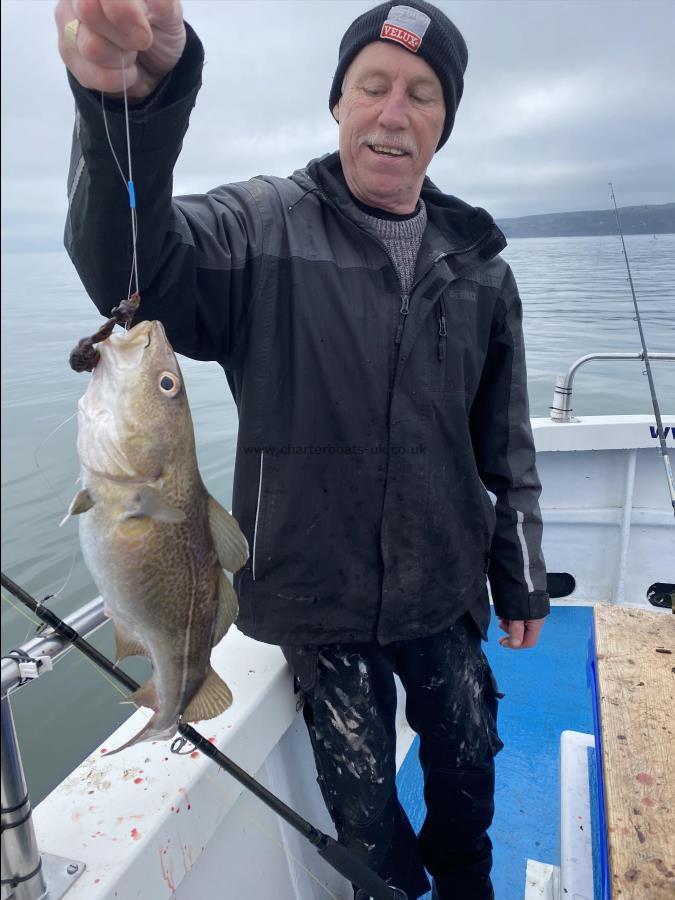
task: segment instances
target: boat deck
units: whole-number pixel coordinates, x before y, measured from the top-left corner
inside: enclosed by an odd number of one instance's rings
[[[599,721],[602,751],[609,868],[612,895],[627,898],[672,898],[675,894],[675,836],[673,832],[673,814],[675,810],[675,782],[672,775],[674,689],[675,617],[644,610],[600,605],[594,611]]]
[[[492,622],[485,650],[504,698],[500,701],[499,730],[505,746],[496,759],[497,784],[495,818],[490,832],[494,846],[493,879],[497,900],[523,900],[527,858],[559,865],[560,778],[559,765],[561,732],[566,729],[589,733],[594,732],[591,694],[586,677],[589,640],[592,620],[592,607],[554,606],[537,647],[525,652],[503,650],[498,643],[501,632],[496,621]],[[424,811],[416,738],[399,771],[398,784],[401,801],[416,829],[422,826]]]

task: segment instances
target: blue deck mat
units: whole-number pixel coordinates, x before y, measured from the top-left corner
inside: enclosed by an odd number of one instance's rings
[[[496,621],[491,622],[488,642],[484,647],[500,689],[506,696],[499,704],[499,732],[506,747],[497,755],[496,813],[490,833],[494,846],[493,880],[497,900],[523,900],[527,858],[559,866],[559,819],[560,791],[559,774],[560,734],[564,729],[593,733],[593,719],[590,692],[585,678],[592,607],[558,607],[553,607],[536,648],[525,651],[507,651],[497,644],[502,634]],[[400,769],[397,781],[400,798],[415,830],[419,830],[424,818],[421,770],[417,762],[417,738]]]

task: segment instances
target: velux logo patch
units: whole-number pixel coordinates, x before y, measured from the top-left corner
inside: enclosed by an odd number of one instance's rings
[[[420,46],[425,33],[430,23],[430,17],[421,11],[410,7],[401,5],[392,7],[389,12],[388,16],[382,26],[380,37],[397,42],[409,50],[416,53]]]

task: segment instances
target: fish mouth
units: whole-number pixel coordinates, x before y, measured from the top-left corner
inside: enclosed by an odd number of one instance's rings
[[[103,359],[109,360],[118,369],[133,369],[140,365],[144,353],[150,346],[157,329],[154,327],[157,323],[150,321],[142,321],[127,331],[113,333],[100,346],[100,351]]]
[[[129,340],[136,340],[146,336],[149,345],[153,331],[156,331],[156,327],[157,323],[151,320],[145,320],[140,322],[120,336]]]

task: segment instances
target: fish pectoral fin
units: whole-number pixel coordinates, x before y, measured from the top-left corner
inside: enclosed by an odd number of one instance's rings
[[[137,491],[129,507],[122,517],[125,519],[147,517],[163,522],[174,524],[183,522],[187,515],[181,510],[169,504],[158,490],[148,485],[146,485]]]
[[[155,684],[152,677],[146,683],[135,691],[128,697],[121,701],[123,703],[132,703],[138,706],[143,706],[157,711],[159,707],[159,700]]]
[[[231,704],[233,699],[230,689],[213,668],[209,667],[207,676],[198,692],[182,714],[182,719],[187,722],[214,718],[226,710]]]
[[[244,565],[248,558],[249,552],[248,543],[237,522],[213,497],[208,496],[208,513],[210,529],[219,561],[222,567],[231,572],[236,572]]]
[[[147,656],[147,650],[136,634],[118,621],[113,620],[113,624],[115,640],[115,661],[118,662],[126,657],[142,655]]]
[[[72,500],[65,516],[59,524],[59,528],[73,516],[81,514],[87,511],[93,507],[95,502],[86,488],[79,491]]]
[[[219,643],[227,632],[230,626],[236,619],[238,612],[238,598],[233,586],[222,569],[220,569],[218,580],[217,614],[213,642],[213,646]]]

